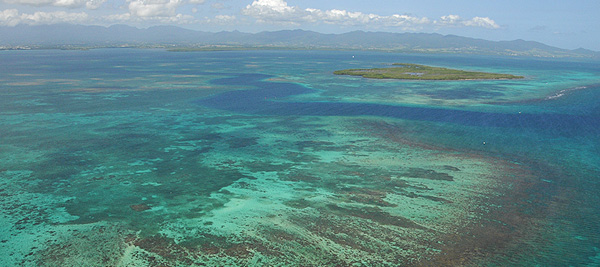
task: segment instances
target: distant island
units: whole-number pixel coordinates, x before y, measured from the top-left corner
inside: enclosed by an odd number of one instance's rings
[[[384,68],[360,69],[348,69],[335,71],[334,74],[339,75],[344,75],[361,76],[366,78],[381,79],[423,80],[475,80],[498,79],[522,79],[525,77],[508,74],[489,73],[468,71],[453,69],[415,64],[403,63],[394,63],[393,65],[398,67]]]

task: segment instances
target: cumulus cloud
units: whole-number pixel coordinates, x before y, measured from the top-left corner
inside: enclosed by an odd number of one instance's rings
[[[172,16],[176,15],[176,9],[182,4],[182,0],[127,0],[128,4],[128,8],[131,14],[131,15],[141,17],[165,17]]]
[[[226,8],[224,4],[222,3],[215,3],[211,4],[211,7],[215,9],[224,9]]]
[[[476,27],[480,27],[496,29],[501,27],[493,20],[487,17],[475,17],[469,20],[465,20],[457,15],[449,15],[443,16],[438,21],[434,21],[436,25],[458,27],[463,26]]]
[[[120,14],[116,14],[108,15],[103,17],[103,20],[111,22],[123,22],[131,20],[131,14],[129,13],[124,13]]]
[[[35,6],[51,6],[73,8],[79,8],[84,7],[90,9],[95,9],[101,6],[107,0],[0,0],[0,2],[4,3],[13,4],[30,5]]]
[[[475,17],[470,20],[465,21],[464,24],[467,26],[480,27],[491,28],[496,29],[501,27],[493,20],[488,17]]]
[[[253,17],[259,22],[264,23],[272,23],[297,25],[301,23],[319,23],[351,26],[356,25],[369,25],[399,27],[406,29],[413,29],[430,23],[429,19],[406,15],[398,15],[384,16],[373,14],[367,14],[360,12],[353,12],[338,9],[324,10],[309,8],[303,9],[296,6],[290,6],[283,0],[256,0],[242,10],[242,14]]]
[[[268,23],[269,22],[285,24],[297,24],[300,22],[312,21],[311,12],[310,10],[304,10],[297,7],[290,7],[284,0],[255,0],[254,2],[242,10],[242,14],[256,18],[260,22]]]
[[[499,28],[495,21],[487,17],[475,17],[468,20],[457,15],[447,15],[434,20],[428,18],[405,14],[381,15],[369,13],[356,12],[340,9],[329,9],[303,8],[296,6],[291,6],[284,0],[253,0],[253,2],[241,10],[242,15],[254,18],[258,23],[291,25],[312,24],[324,24],[342,26],[354,26],[376,28],[380,27],[407,30],[421,30],[428,27],[474,27],[494,29]],[[211,24],[233,24],[238,18],[232,15],[220,15],[200,20],[191,15],[200,13],[198,5],[207,4],[207,0],[111,0],[110,3],[121,3],[125,11],[118,13],[107,14],[99,17],[91,17],[84,13],[56,12],[42,12],[42,8],[37,12],[30,14],[22,14],[15,9],[3,10],[0,18],[2,25],[14,25],[22,23],[33,24],[52,23],[56,21],[79,23],[101,22],[106,23],[158,23],[181,24],[206,23]],[[83,8],[92,9],[99,8],[109,0],[0,0],[3,3],[41,7]],[[226,8],[221,1],[213,2],[211,8],[220,9]],[[183,14],[178,10],[188,7],[192,14]],[[108,4],[103,10],[108,11]]]
[[[438,21],[432,21],[425,17],[419,17],[408,15],[402,15],[396,14],[385,16],[374,14],[367,14],[360,12],[353,12],[337,9],[325,10],[310,8],[303,9],[296,6],[290,6],[283,0],[254,0],[252,4],[248,5],[242,10],[242,14],[255,18],[259,23],[269,23],[298,25],[302,23],[329,24],[355,26],[374,26],[397,27],[407,30],[411,30],[420,29],[427,25],[448,26],[463,26],[493,28],[500,28],[492,19],[485,17],[476,17],[469,20],[465,20],[455,15],[442,16]]]
[[[236,16],[232,15],[216,15],[215,17],[211,19],[207,18],[205,22],[211,24],[230,24],[236,21]]]
[[[183,5],[188,4],[203,4],[206,0],[122,0],[122,2],[127,9],[127,13],[105,15],[101,17],[89,18],[89,21],[98,21],[117,22],[121,23],[150,21],[163,23],[176,24],[188,24],[197,22],[193,16],[178,13],[177,9]],[[4,3],[37,6],[50,6],[70,8],[81,8],[96,9],[108,0],[0,0],[0,3]],[[69,14],[81,14],[79,13],[55,12],[51,13],[37,12],[35,14],[48,16],[52,15],[59,16],[65,16]],[[11,24],[27,23],[23,19],[14,20],[14,14],[11,13]],[[4,19],[6,25],[8,20]]]
[[[185,3],[181,0],[126,0],[127,2],[128,13],[108,15],[103,17],[103,20],[111,22],[121,22],[125,23],[130,22],[136,22],[151,21],[170,24],[190,24],[198,21],[193,16],[177,13],[177,8]]]
[[[9,9],[7,10],[0,11],[0,25],[5,26],[15,26],[19,24],[39,25],[42,24],[70,23],[78,23],[85,22],[88,18],[88,14],[84,12],[77,13],[73,13],[61,11],[55,12],[37,12],[30,14],[25,13],[21,13],[15,9]]]
[[[156,22],[170,24],[192,24],[198,22],[194,16],[181,14],[175,14],[171,16],[155,16],[141,17],[133,15],[130,13],[124,13],[118,14],[108,15],[101,18],[101,20],[109,22],[127,23],[132,22],[136,23],[141,22]]]

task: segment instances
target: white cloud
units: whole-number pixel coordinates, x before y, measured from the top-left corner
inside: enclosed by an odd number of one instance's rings
[[[45,24],[68,23],[80,23],[85,22],[88,18],[88,14],[84,12],[77,13],[73,13],[61,11],[57,12],[36,12],[31,14],[23,13],[19,13],[19,11],[15,9],[9,9],[7,10],[0,11],[0,25],[5,26],[15,26],[19,24],[25,24],[34,25]]]
[[[222,3],[215,3],[211,4],[211,7],[215,9],[224,9],[226,8],[224,4]]]
[[[176,9],[182,4],[182,0],[127,0],[128,4],[128,8],[131,15],[139,17],[167,17],[176,15]]]
[[[296,6],[290,6],[283,0],[254,0],[252,4],[248,5],[242,10],[242,14],[255,18],[258,22],[263,23],[286,24],[298,25],[302,23],[329,24],[355,26],[371,26],[398,27],[404,30],[417,30],[429,25],[446,26],[463,26],[493,28],[500,28],[492,19],[485,17],[476,17],[470,20],[465,20],[455,15],[444,16],[438,21],[432,21],[425,17],[419,17],[408,15],[402,15],[396,14],[385,16],[374,14],[367,14],[360,12],[353,12],[338,9],[324,10],[309,8],[303,9]]]
[[[488,17],[475,17],[472,19],[464,22],[466,26],[480,27],[491,28],[496,29],[501,27],[493,20]]]
[[[460,16],[456,15],[448,15],[446,16],[442,16],[439,21],[436,21],[437,24],[444,25],[455,25],[459,24],[461,20]]]
[[[475,17],[467,20],[457,15],[443,16],[436,20],[412,15],[382,15],[350,11],[341,9],[331,9],[327,10],[312,8],[303,8],[296,6],[291,6],[284,0],[253,0],[253,2],[241,10],[241,14],[254,18],[258,23],[291,25],[312,24],[316,25],[323,24],[345,26],[357,26],[369,28],[394,28],[413,31],[434,27],[476,27],[494,29],[500,28],[495,21],[487,17]],[[86,13],[54,12],[42,11],[29,14],[22,14],[16,9],[3,10],[0,17],[2,25],[31,24],[37,24],[62,22],[83,23],[127,23],[131,22],[143,24],[152,23],[185,24],[201,23],[206,24],[232,24],[239,20],[235,15],[219,15],[210,18],[196,19],[194,14],[200,13],[197,5],[206,4],[207,0],[111,0],[111,4],[121,2],[126,11],[122,13],[113,13],[98,17],[91,17]],[[43,7],[48,6],[68,8],[83,8],[92,9],[99,8],[109,0],[0,0],[0,3],[5,3]],[[221,1],[212,3],[212,8],[222,9],[224,6]],[[192,14],[182,14],[179,9],[189,8]]]
[[[501,27],[493,20],[487,17],[475,17],[469,20],[465,20],[457,15],[449,15],[443,16],[438,21],[434,21],[435,25],[444,26],[459,27],[463,26],[476,27],[480,27],[496,29]]]
[[[151,22],[156,22],[170,24],[191,24],[199,22],[194,16],[181,14],[177,14],[170,16],[163,16],[143,17],[135,16],[130,13],[124,13],[120,14],[115,14],[102,17],[100,20],[113,23],[128,23]]]
[[[213,24],[231,24],[231,23],[236,21],[236,16],[232,15],[217,15],[212,19],[206,19],[206,23]]]
[[[4,3],[13,4],[27,5],[40,6],[52,6],[72,8],[78,8],[85,7],[89,9],[95,9],[101,6],[107,0],[0,0],[0,2]]]
[[[296,25],[307,22],[316,24],[320,23],[340,25],[346,25],[385,26],[400,27],[404,29],[413,29],[421,26],[430,23],[429,19],[416,17],[407,15],[400,15],[382,16],[374,14],[367,14],[360,12],[353,12],[338,9],[324,10],[316,9],[312,8],[302,9],[296,6],[289,6],[284,0],[255,0],[253,3],[242,10],[242,14],[253,17],[259,22],[264,23],[268,23],[291,24]]]
[[[164,17],[152,18],[159,21],[162,23],[171,24],[189,24],[196,23],[197,21],[194,16],[181,14],[177,14],[173,16]]]
[[[297,7],[290,7],[284,0],[255,0],[253,3],[242,10],[242,14],[256,18],[258,22],[267,23],[293,24],[297,24],[300,22],[313,22],[314,19],[311,15],[311,10],[318,11],[315,9],[308,9],[304,10]]]
[[[132,19],[130,13],[121,13],[123,14],[118,14],[108,15],[103,17],[103,20],[110,22],[124,22],[129,21]]]
[[[126,0],[128,4],[127,6],[129,13],[116,14],[105,16],[102,19],[109,22],[117,22],[121,23],[136,22],[157,22],[171,24],[190,24],[198,22],[193,16],[177,13],[177,8],[185,3],[181,0]]]
[[[21,21],[20,16],[18,10],[14,9],[9,9],[7,10],[3,10],[0,14],[0,25],[5,26],[14,26],[18,25]]]

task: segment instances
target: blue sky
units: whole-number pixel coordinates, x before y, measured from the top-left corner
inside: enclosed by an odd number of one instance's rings
[[[328,33],[341,33],[355,30],[401,32],[420,32],[450,34],[493,40],[511,40],[520,39],[537,41],[562,48],[574,49],[580,47],[600,51],[600,0],[544,1],[523,0],[483,1],[449,0],[445,1],[423,0],[402,1],[308,0],[110,0],[0,0],[0,26],[12,26],[22,24],[37,25],[42,24],[71,23],[89,25],[102,25],[125,24],[142,28],[157,25],[175,25],[191,29],[207,31],[237,30],[247,32],[257,32],[265,30],[302,29]]]

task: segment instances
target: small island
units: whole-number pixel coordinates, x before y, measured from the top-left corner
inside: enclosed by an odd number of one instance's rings
[[[466,71],[461,70],[415,64],[403,63],[394,63],[392,65],[397,67],[385,68],[361,69],[348,69],[335,71],[334,74],[339,75],[346,75],[361,76],[366,78],[381,79],[392,79],[415,80],[477,80],[500,79],[523,79],[523,76],[519,76],[506,74]]]

